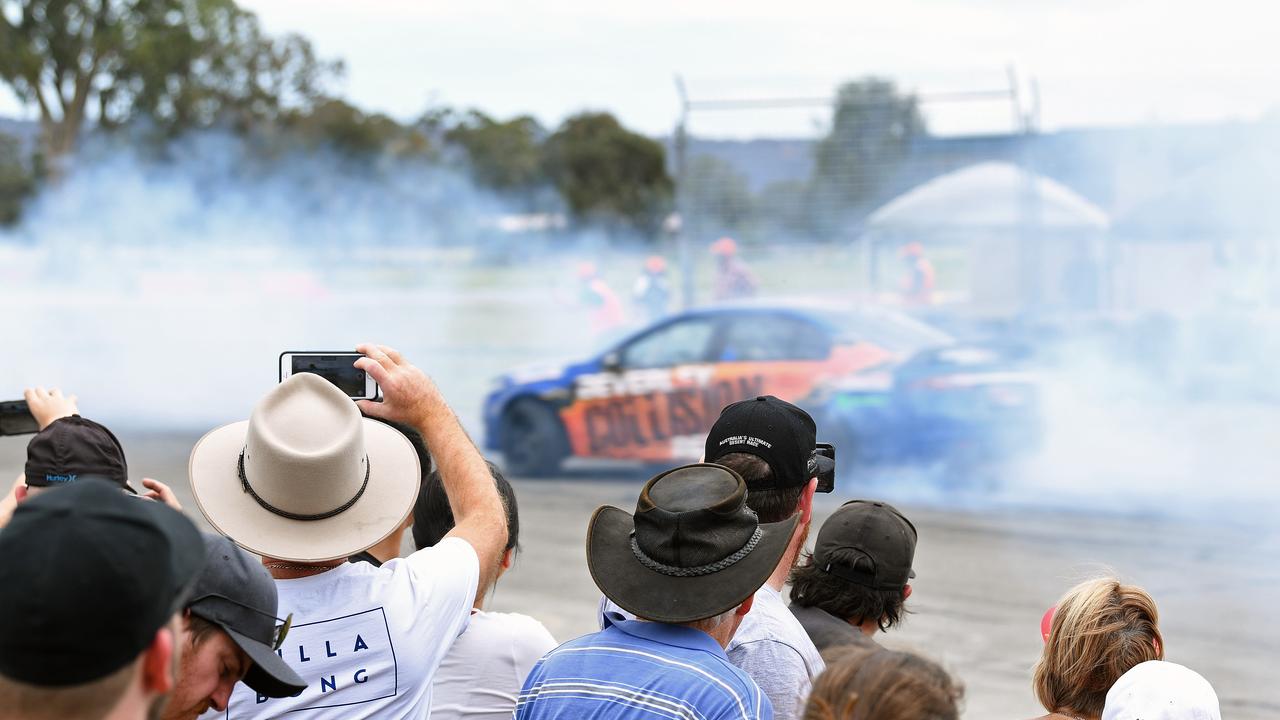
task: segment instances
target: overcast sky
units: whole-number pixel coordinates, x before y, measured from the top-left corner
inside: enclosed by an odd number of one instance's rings
[[[583,108],[611,110],[630,126],[653,135],[671,132],[679,107],[672,76],[682,73],[693,99],[827,96],[840,80],[870,74],[892,77],[905,87],[927,93],[1007,88],[1007,66],[1016,67],[1026,108],[1029,77],[1039,82],[1042,129],[1157,122],[1165,124],[1255,118],[1280,106],[1280,42],[1276,41],[1277,13],[1266,0],[1238,0],[1141,2],[1133,0],[884,0],[874,3],[852,1],[656,0],[613,2],[594,0],[514,0],[510,2],[411,0],[243,0],[273,33],[298,32],[312,39],[321,56],[344,60],[348,71],[336,89],[356,104],[409,120],[434,103],[478,108],[500,117],[529,112],[549,126]],[[695,134],[735,136],[810,136],[827,112],[811,109],[695,114],[690,125]],[[926,105],[927,119],[935,132],[1004,132],[1012,127],[1010,103],[990,100],[982,103]],[[0,114],[19,114],[18,105],[7,95],[0,99]]]

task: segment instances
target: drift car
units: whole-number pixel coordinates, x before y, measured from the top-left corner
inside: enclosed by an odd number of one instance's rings
[[[695,460],[701,456],[706,435],[725,404],[767,393],[794,402],[815,415],[821,439],[836,442],[842,463],[942,458],[951,452],[979,447],[997,452],[1035,442],[1035,379],[997,350],[963,345],[944,333],[904,315],[877,308],[815,308],[755,305],[696,309],[669,317],[633,334],[592,359],[562,367],[522,368],[499,378],[483,407],[487,448],[502,451],[507,469],[516,475],[535,476],[553,474],[567,457],[605,458],[656,463]]]

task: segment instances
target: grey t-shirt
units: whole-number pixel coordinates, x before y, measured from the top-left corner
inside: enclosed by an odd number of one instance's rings
[[[813,681],[825,668],[822,658],[802,626],[786,606],[779,592],[766,584],[755,593],[754,602],[728,646],[727,653],[731,662],[749,674],[771,700],[776,720],[792,720],[800,717]]]
[[[821,652],[833,647],[852,645],[869,648],[877,648],[878,644],[858,628],[843,620],[817,607],[804,607],[793,603],[789,607],[791,613],[798,620],[817,649]]]

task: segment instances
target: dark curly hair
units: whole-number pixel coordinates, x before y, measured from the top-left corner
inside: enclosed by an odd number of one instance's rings
[[[817,567],[811,555],[806,554],[805,560],[792,571],[790,597],[793,604],[803,607],[816,607],[838,618],[855,621],[859,624],[868,620],[874,620],[883,632],[899,624],[908,611],[904,606],[905,596],[903,588],[886,590],[873,589],[830,574]],[[830,561],[874,573],[874,569],[864,555],[852,550],[833,549],[831,553]]]

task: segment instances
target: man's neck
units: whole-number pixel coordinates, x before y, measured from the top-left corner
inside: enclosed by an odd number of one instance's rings
[[[278,580],[303,578],[317,575],[346,563],[346,560],[341,559],[319,562],[302,562],[276,559],[264,556],[261,561],[273,578]]]
[[[390,535],[382,541],[366,550],[369,554],[378,559],[379,562],[385,563],[394,558],[399,558],[405,529],[401,528]]]
[[[786,550],[775,569],[766,582],[768,586],[779,592],[783,589],[792,571],[807,540],[808,532],[808,526],[798,528]]]
[[[766,582],[768,586],[779,592],[784,588],[798,555],[798,549],[793,550],[789,548],[780,560],[774,571]]]
[[[874,620],[864,620],[860,622],[850,619],[849,624],[858,629],[866,636],[870,637],[875,635],[880,630],[878,622]]]

